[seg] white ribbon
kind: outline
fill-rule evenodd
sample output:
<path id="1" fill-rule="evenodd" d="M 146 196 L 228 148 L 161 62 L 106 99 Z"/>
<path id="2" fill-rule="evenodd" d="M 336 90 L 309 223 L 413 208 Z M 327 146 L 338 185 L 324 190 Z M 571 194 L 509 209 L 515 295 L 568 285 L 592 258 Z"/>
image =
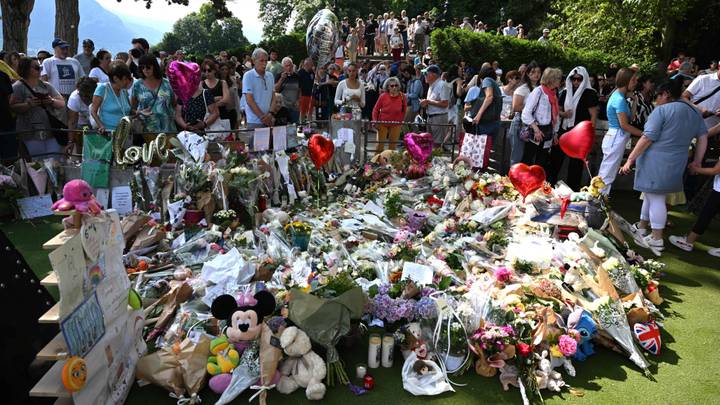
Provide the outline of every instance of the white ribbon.
<path id="1" fill-rule="evenodd" d="M 198 404 L 202 402 L 201 398 L 196 394 L 195 393 L 188 397 L 187 398 L 182 395 L 178 396 L 174 393 L 170 393 L 169 396 L 174 399 L 177 399 L 177 405 L 194 405 Z"/>
<path id="2" fill-rule="evenodd" d="M 248 401 L 248 402 L 252 402 L 258 395 L 265 391 L 268 391 L 276 387 L 275 383 L 268 386 L 260 385 L 253 385 L 249 388 L 253 390 L 259 390 L 251 396 Z"/>
<path id="3" fill-rule="evenodd" d="M 449 315 L 447 318 L 447 348 L 445 353 L 445 357 L 449 356 L 450 352 L 451 332 L 451 326 L 453 317 L 457 319 L 463 330 L 466 337 L 467 335 L 464 324 L 453 308 L 447 303 L 447 297 L 445 292 L 441 291 L 436 291 L 428 296 L 436 302 L 436 303 L 442 299 L 444 299 L 446 303 L 445 307 L 442 312 L 438 312 L 438 317 L 433 334 L 433 347 L 437 348 L 439 343 L 443 319 L 444 315 Z M 461 384 L 455 383 L 450 379 L 442 356 L 437 356 L 438 363 L 445 376 L 446 381 L 451 385 L 460 386 L 464 386 L 468 384 Z M 467 347 L 464 360 L 458 370 L 463 368 L 468 360 L 470 353 Z"/>

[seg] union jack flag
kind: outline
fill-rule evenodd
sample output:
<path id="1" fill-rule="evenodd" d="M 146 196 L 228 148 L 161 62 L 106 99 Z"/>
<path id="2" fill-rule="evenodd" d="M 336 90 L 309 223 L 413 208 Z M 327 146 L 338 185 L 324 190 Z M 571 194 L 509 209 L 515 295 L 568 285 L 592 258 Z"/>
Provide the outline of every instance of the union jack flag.
<path id="1" fill-rule="evenodd" d="M 646 323 L 636 323 L 634 326 L 634 332 L 638 341 L 643 348 L 654 355 L 658 355 L 661 347 L 661 340 L 660 329 L 654 321 Z"/>

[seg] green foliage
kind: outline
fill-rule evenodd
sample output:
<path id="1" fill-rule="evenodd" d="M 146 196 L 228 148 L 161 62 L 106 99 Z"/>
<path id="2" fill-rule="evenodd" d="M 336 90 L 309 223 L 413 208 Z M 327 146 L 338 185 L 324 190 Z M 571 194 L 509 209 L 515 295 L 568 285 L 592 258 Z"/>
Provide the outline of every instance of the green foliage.
<path id="1" fill-rule="evenodd" d="M 579 65 L 585 66 L 589 71 L 597 73 L 605 71 L 611 62 L 628 65 L 632 62 L 621 56 L 612 55 L 593 50 L 582 50 L 550 44 L 543 44 L 534 40 L 524 40 L 485 33 L 476 33 L 454 28 L 449 28 L 441 30 L 435 30 L 432 35 L 432 47 L 438 63 L 445 67 L 464 59 L 470 66 L 478 68 L 485 62 L 491 62 L 497 60 L 506 70 L 515 69 L 520 65 L 534 60 L 541 64 L 559 68 L 566 72 Z"/>
<path id="2" fill-rule="evenodd" d="M 223 13 L 216 10 L 210 2 L 202 5 L 199 11 L 191 13 L 175 22 L 172 31 L 165 34 L 162 41 L 154 48 L 171 51 L 182 49 L 191 54 L 201 55 L 244 46 L 250 43 L 242 32 L 242 22 L 237 18 L 231 16 L 222 18 Z"/>
<path id="3" fill-rule="evenodd" d="M 294 63 L 297 64 L 307 57 L 307 51 L 304 33 L 298 32 L 290 32 L 292 33 L 282 35 L 272 39 L 265 39 L 257 45 L 269 52 L 272 50 L 277 50 L 279 55 L 282 57 L 288 56 L 292 58 Z"/>

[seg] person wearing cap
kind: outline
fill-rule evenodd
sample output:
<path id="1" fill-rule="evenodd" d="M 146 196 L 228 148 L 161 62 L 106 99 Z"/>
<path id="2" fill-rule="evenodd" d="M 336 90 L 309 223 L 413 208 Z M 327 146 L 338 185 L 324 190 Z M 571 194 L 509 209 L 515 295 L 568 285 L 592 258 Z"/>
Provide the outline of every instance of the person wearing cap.
<path id="1" fill-rule="evenodd" d="M 427 98 L 420 100 L 420 106 L 427 109 L 427 118 L 428 130 L 433 136 L 433 140 L 436 145 L 442 144 L 447 130 L 448 116 L 448 110 L 450 95 L 450 89 L 440 77 L 442 73 L 438 65 L 430 65 L 425 71 L 426 81 L 429 85 L 427 94 Z"/>
<path id="2" fill-rule="evenodd" d="M 548 43 L 549 41 L 549 35 L 550 31 L 548 28 L 544 28 L 542 32 L 542 36 L 538 39 L 538 42 L 543 43 Z"/>
<path id="3" fill-rule="evenodd" d="M 91 63 L 94 57 L 95 57 L 94 52 L 94 42 L 90 39 L 84 39 L 82 45 L 83 51 L 77 54 L 75 58 L 82 65 L 84 73 L 89 73 L 91 69 Z"/>
<path id="4" fill-rule="evenodd" d="M 80 62 L 73 58 L 68 56 L 69 43 L 61 39 L 55 39 L 52 43 L 55 55 L 44 60 L 42 64 L 41 79 L 50 83 L 67 100 L 70 94 L 75 90 L 77 81 L 86 74 Z"/>

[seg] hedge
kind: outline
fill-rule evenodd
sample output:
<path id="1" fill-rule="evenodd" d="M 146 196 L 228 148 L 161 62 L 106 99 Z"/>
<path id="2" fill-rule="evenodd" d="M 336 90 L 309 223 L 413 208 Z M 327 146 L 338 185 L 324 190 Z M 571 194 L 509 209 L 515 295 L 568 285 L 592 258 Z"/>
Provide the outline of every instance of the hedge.
<path id="1" fill-rule="evenodd" d="M 615 62 L 622 66 L 628 66 L 633 63 L 624 57 L 606 54 L 601 52 L 575 49 L 550 43 L 544 44 L 534 40 L 526 40 L 486 33 L 477 33 L 455 28 L 448 28 L 440 30 L 434 30 L 431 37 L 433 54 L 438 64 L 445 68 L 462 60 L 470 66 L 478 68 L 485 62 L 498 61 L 505 71 L 515 69 L 520 65 L 534 60 L 544 66 L 557 67 L 566 73 L 578 66 L 585 66 L 590 73 L 606 73 L 611 62 Z"/>

